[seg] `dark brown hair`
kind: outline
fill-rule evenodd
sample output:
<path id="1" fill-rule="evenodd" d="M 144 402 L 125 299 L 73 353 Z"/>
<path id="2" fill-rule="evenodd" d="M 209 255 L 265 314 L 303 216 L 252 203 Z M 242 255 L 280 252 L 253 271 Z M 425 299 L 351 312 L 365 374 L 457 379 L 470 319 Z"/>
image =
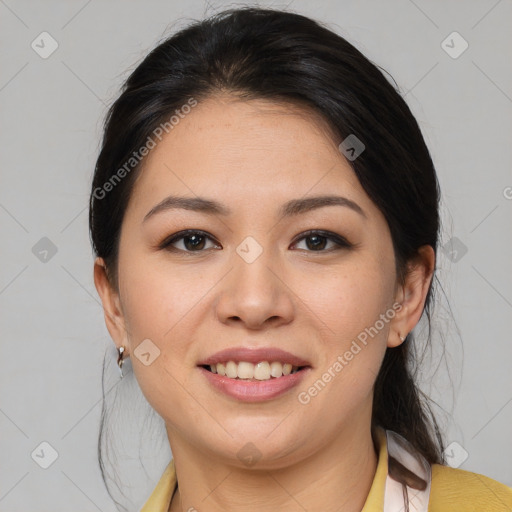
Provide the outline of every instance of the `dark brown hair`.
<path id="1" fill-rule="evenodd" d="M 395 254 L 398 279 L 403 282 L 409 262 L 416 256 L 420 247 L 427 244 L 437 250 L 439 226 L 439 185 L 432 160 L 417 122 L 398 90 L 388 81 L 380 69 L 344 38 L 310 18 L 294 13 L 277 10 L 247 7 L 227 10 L 193 23 L 165 40 L 150 52 L 127 79 L 120 95 L 107 114 L 101 151 L 97 160 L 91 191 L 89 219 L 91 239 L 96 254 L 105 259 L 112 286 L 117 287 L 117 262 L 120 228 L 140 164 L 133 167 L 106 192 L 104 186 L 145 142 L 151 133 L 192 98 L 199 101 L 219 92 L 227 92 L 245 99 L 265 99 L 308 106 L 325 119 L 340 142 L 354 133 L 366 148 L 350 165 L 365 191 L 387 219 Z M 443 442 L 427 398 L 421 395 L 412 373 L 414 336 L 410 333 L 404 342 L 396 348 L 388 348 L 375 383 L 372 425 L 390 429 L 403 436 L 431 463 L 442 463 Z M 427 294 L 424 313 L 429 323 L 428 341 L 430 342 L 430 315 L 435 275 Z"/>

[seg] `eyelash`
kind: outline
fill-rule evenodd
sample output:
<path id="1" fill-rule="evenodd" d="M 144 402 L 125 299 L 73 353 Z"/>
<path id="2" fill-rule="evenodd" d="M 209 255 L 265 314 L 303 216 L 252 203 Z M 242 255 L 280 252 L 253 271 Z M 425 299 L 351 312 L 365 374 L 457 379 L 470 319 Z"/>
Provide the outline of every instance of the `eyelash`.
<path id="1" fill-rule="evenodd" d="M 311 236 L 319 236 L 335 243 L 338 247 L 328 249 L 316 250 L 310 250 L 306 249 L 307 252 L 328 253 L 342 249 L 350 249 L 353 245 L 344 238 L 332 232 L 320 230 L 310 230 L 301 234 L 293 243 L 294 246 L 299 242 Z M 194 235 L 199 235 L 209 239 L 217 243 L 215 239 L 202 230 L 194 230 L 190 229 L 176 233 L 165 239 L 158 245 L 158 249 L 164 249 L 171 252 L 179 252 L 189 254 L 205 252 L 208 250 L 206 249 L 194 251 L 179 249 L 172 247 L 172 244 L 189 236 Z"/>

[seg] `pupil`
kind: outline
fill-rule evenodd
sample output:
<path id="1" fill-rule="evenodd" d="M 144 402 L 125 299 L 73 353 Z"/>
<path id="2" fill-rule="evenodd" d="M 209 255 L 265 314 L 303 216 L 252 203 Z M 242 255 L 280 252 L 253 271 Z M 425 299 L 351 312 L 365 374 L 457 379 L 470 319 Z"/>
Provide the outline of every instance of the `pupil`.
<path id="1" fill-rule="evenodd" d="M 193 235 L 185 237 L 185 245 L 188 249 L 192 248 L 193 249 L 201 248 L 204 244 L 204 237 L 200 235 Z"/>
<path id="2" fill-rule="evenodd" d="M 325 237 L 324 237 L 317 235 L 310 235 L 307 239 L 307 245 L 309 249 L 314 249 L 323 248 L 325 245 L 325 241 L 326 241 Z M 313 243 L 309 243 L 310 240 L 313 240 Z"/>

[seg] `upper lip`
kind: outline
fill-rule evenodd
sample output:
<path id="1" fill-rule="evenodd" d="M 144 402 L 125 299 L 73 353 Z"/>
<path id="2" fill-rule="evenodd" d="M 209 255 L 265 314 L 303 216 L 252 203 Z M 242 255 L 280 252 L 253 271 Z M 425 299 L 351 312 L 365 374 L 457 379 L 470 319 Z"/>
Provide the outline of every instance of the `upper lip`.
<path id="1" fill-rule="evenodd" d="M 249 362 L 255 364 L 264 361 L 272 362 L 276 361 L 284 363 L 289 363 L 295 366 L 310 366 L 309 362 L 295 355 L 281 349 L 269 347 L 260 348 L 234 347 L 222 350 L 201 361 L 197 366 L 208 365 L 212 365 L 220 363 L 224 363 L 229 361 L 242 362 L 240 361 Z"/>

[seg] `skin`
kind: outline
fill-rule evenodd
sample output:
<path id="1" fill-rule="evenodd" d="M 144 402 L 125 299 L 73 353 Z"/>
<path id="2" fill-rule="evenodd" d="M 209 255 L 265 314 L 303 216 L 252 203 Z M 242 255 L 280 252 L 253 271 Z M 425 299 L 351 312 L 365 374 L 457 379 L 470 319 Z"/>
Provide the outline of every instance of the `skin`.
<path id="1" fill-rule="evenodd" d="M 370 432 L 373 386 L 386 349 L 398 345 L 420 320 L 436 257 L 430 245 L 421 247 L 404 284 L 398 284 L 392 242 L 386 220 L 362 188 L 324 121 L 303 108 L 261 100 L 241 101 L 225 94 L 202 101 L 150 152 L 138 177 L 122 224 L 118 263 L 119 289 L 113 289 L 106 276 L 102 258 L 95 260 L 94 282 L 104 305 L 106 325 L 117 347 L 126 346 L 125 356 L 131 356 L 134 374 L 147 400 L 164 420 L 176 466 L 179 488 L 172 501 L 170 511 L 280 510 L 361 511 L 371 486 L 378 461 Z M 309 361 L 312 369 L 300 386 L 275 399 L 258 403 L 242 403 L 213 389 L 195 365 L 221 349 L 240 345 L 251 347 L 271 346 L 287 350 Z M 350 346 L 352 341 L 397 302 L 403 307 L 339 373 L 306 406 L 297 401 L 298 392 L 307 390 Z M 164 211 L 143 222 L 148 211 L 169 195 L 215 198 L 234 212 L 226 217 L 179 209 Z M 332 194 L 350 198 L 364 210 L 366 218 L 346 206 L 327 206 L 278 221 L 277 208 L 290 199 Z M 182 239 L 174 243 L 175 252 L 157 247 L 161 241 L 183 229 L 199 229 L 211 235 L 197 251 Z M 309 229 L 320 229 L 344 236 L 353 247 L 338 247 L 334 241 L 322 239 L 327 245 L 317 249 L 300 235 Z M 264 250 L 254 262 L 246 263 L 235 250 L 246 236 L 252 236 Z M 147 367 L 132 352 L 148 337 L 161 354 Z M 248 468 L 236 455 L 250 441 L 262 456 L 254 466 Z"/>

